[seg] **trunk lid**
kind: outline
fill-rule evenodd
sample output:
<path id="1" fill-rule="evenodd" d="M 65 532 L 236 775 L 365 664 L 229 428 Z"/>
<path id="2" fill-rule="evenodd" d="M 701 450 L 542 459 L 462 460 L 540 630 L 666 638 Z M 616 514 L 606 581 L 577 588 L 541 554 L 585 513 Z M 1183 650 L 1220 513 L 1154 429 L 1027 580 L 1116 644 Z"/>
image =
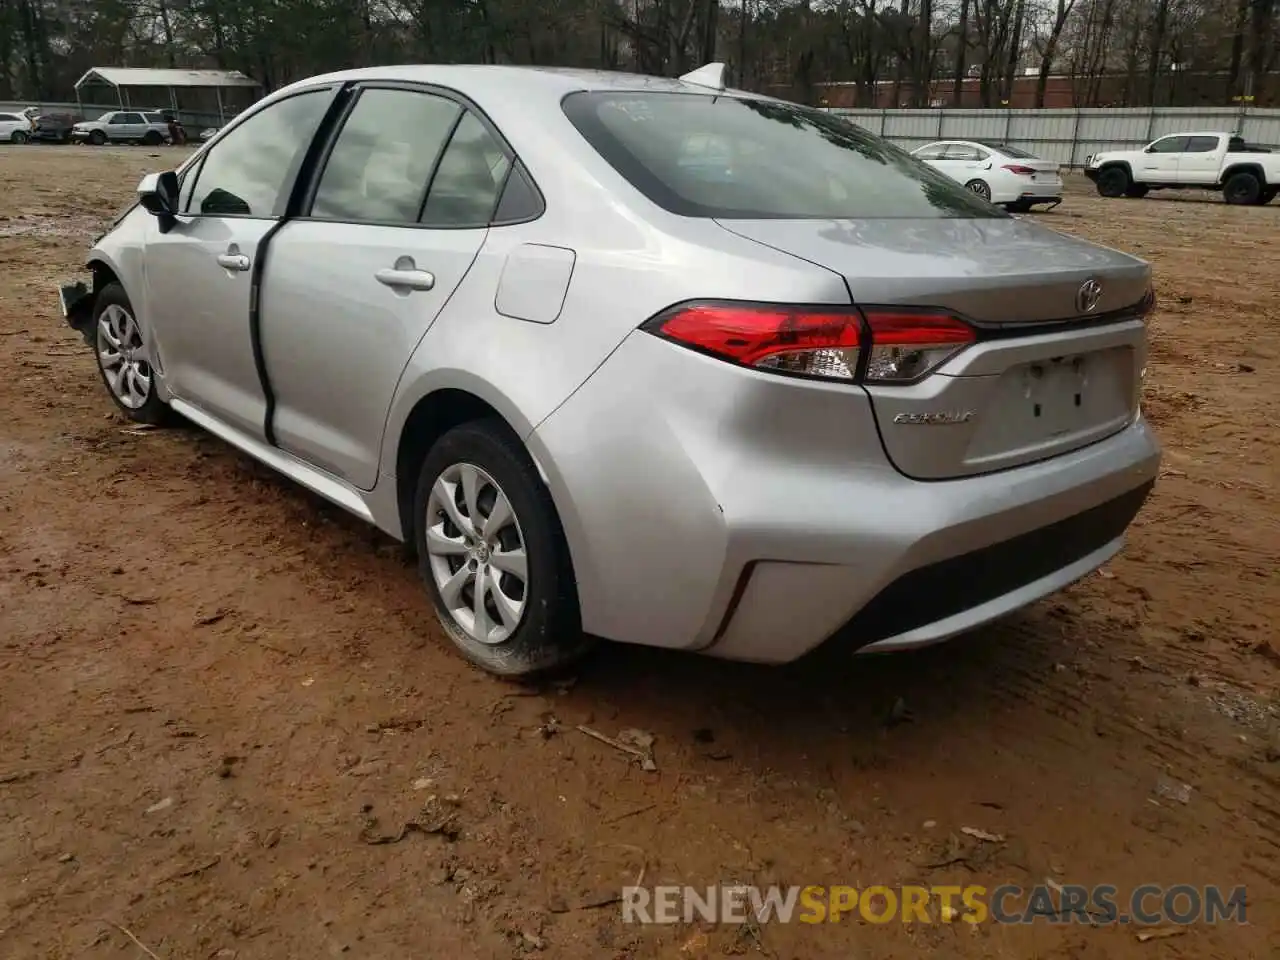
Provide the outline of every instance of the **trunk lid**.
<path id="1" fill-rule="evenodd" d="M 1139 259 L 1014 218 L 989 219 L 800 221 L 790 220 L 718 221 L 726 230 L 837 272 L 845 278 L 854 302 L 860 305 L 908 305 L 944 308 L 987 329 L 980 339 L 917 384 L 867 386 L 887 456 L 901 472 L 914 478 L 933 480 L 976 475 L 1062 455 L 1116 433 L 1132 422 L 1139 408 L 1141 373 L 1146 361 L 1146 329 L 1138 308 L 1150 284 L 1150 267 Z M 1091 310 L 1085 287 L 1101 287 Z"/>

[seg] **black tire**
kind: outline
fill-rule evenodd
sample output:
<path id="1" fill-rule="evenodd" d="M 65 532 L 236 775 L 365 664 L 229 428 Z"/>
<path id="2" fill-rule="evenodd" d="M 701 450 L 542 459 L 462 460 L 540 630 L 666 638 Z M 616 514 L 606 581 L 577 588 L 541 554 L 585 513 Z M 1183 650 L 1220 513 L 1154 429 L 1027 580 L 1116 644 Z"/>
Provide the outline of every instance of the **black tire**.
<path id="1" fill-rule="evenodd" d="M 1263 187 L 1257 176 L 1247 171 L 1243 171 L 1230 176 L 1225 183 L 1223 189 L 1223 195 L 1226 203 L 1234 205 L 1254 205 L 1258 204 L 1263 193 Z"/>
<path id="2" fill-rule="evenodd" d="M 1097 177 L 1096 186 L 1099 195 L 1109 198 L 1118 198 L 1124 196 L 1133 184 L 1127 171 L 1122 167 L 1110 167 L 1101 171 Z"/>
<path id="3" fill-rule="evenodd" d="M 1139 184 L 1130 184 L 1125 193 L 1125 197 L 1137 199 L 1143 198 L 1148 194 L 1149 190 L 1147 186 Z"/>
<path id="4" fill-rule="evenodd" d="M 117 408 L 131 421 L 153 425 L 162 425 L 170 421 L 173 415 L 169 407 L 158 395 L 155 372 L 148 359 L 137 359 L 138 369 L 146 378 L 146 390 L 139 388 L 142 380 L 134 375 L 128 378 L 134 392 L 145 399 L 140 403 L 133 405 L 122 400 L 105 366 L 105 355 L 109 355 L 111 346 L 104 328 L 104 316 L 112 307 L 121 310 L 130 318 L 136 336 L 120 338 L 130 354 L 144 346 L 143 338 L 131 303 L 122 285 L 112 282 L 102 289 L 97 296 L 93 312 L 93 322 L 87 337 L 93 349 L 100 376 Z"/>
<path id="5" fill-rule="evenodd" d="M 966 189 L 987 202 L 991 201 L 991 193 L 989 185 L 984 181 L 980 179 L 974 179 L 965 184 Z"/>
<path id="6" fill-rule="evenodd" d="M 148 132 L 144 137 L 142 141 L 143 144 L 149 146 L 157 146 L 163 143 L 164 138 L 158 132 L 153 130 Z"/>
<path id="7" fill-rule="evenodd" d="M 577 590 L 565 538 L 549 493 L 518 438 L 501 420 L 488 419 L 468 422 L 447 432 L 431 447 L 421 467 L 414 502 L 414 535 L 420 570 L 439 620 L 453 643 L 468 660 L 495 675 L 518 680 L 562 672 L 586 654 L 593 644 L 582 632 Z M 527 562 L 527 580 L 521 585 L 522 615 L 508 636 L 498 642 L 484 642 L 471 636 L 450 611 L 437 584 L 435 564 L 440 564 L 443 577 L 460 571 L 464 564 L 484 572 L 487 552 L 479 558 L 432 556 L 427 545 L 428 511 L 447 537 L 462 538 L 460 531 L 431 503 L 435 482 L 460 467 L 479 468 L 506 497 L 515 521 L 496 532 L 522 542 Z M 478 514 L 492 509 L 498 491 L 482 481 L 476 497 Z M 474 584 L 468 596 L 466 585 L 459 590 L 460 601 L 474 608 Z M 499 572 L 500 583 L 514 585 L 503 573 Z M 485 615 L 500 623 L 487 607 Z M 465 502 L 456 508 L 465 512 Z"/>
<path id="8" fill-rule="evenodd" d="M 10 139 L 13 144 L 26 144 L 30 138 L 26 131 L 16 130 L 12 132 Z"/>
<path id="9" fill-rule="evenodd" d="M 107 138 L 105 134 L 100 130 L 94 130 L 89 134 L 88 141 L 95 146 L 101 146 L 106 144 Z"/>

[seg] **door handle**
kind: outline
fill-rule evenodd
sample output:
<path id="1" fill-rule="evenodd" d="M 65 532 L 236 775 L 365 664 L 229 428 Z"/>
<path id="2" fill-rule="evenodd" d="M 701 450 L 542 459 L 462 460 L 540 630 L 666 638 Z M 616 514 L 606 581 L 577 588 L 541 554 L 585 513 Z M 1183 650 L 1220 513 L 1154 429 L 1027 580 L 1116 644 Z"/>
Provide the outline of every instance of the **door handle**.
<path id="1" fill-rule="evenodd" d="M 389 287 L 421 291 L 428 291 L 433 289 L 435 281 L 434 275 L 426 271 L 415 269 L 402 269 L 386 268 L 378 271 L 375 275 L 378 282 Z"/>
<path id="2" fill-rule="evenodd" d="M 228 253 L 216 256 L 217 263 L 221 266 L 229 270 L 238 271 L 248 271 L 250 268 L 250 258 L 246 255 Z"/>

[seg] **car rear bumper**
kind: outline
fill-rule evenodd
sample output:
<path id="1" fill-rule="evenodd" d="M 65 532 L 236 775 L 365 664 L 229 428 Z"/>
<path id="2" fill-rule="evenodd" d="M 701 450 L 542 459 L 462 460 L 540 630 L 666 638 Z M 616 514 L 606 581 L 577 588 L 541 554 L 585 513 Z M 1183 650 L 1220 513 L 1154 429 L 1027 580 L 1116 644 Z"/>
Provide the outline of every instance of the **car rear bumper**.
<path id="1" fill-rule="evenodd" d="M 838 633 L 856 649 L 887 650 L 935 642 L 1011 612 L 1095 569 L 1120 548 L 1123 532 L 1151 489 L 1160 459 L 1158 443 L 1142 418 L 1107 439 L 1048 461 L 961 480 L 922 482 L 903 477 L 885 459 L 867 398 L 860 388 L 797 381 L 743 370 L 638 333 L 632 335 L 579 391 L 533 433 L 529 443 L 556 500 L 573 556 L 586 630 L 608 638 L 760 662 L 784 662 L 798 658 Z"/>

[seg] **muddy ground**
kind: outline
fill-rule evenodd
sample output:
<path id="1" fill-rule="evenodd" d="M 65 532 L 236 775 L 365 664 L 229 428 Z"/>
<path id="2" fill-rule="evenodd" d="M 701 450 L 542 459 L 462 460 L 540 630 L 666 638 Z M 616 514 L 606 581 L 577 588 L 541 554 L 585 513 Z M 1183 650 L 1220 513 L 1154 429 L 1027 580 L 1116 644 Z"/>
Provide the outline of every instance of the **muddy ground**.
<path id="1" fill-rule="evenodd" d="M 447 649 L 414 571 L 394 544 L 194 428 L 134 433 L 115 413 L 85 348 L 57 317 L 54 281 L 73 273 L 103 218 L 127 202 L 140 173 L 173 163 L 169 149 L 0 148 L 0 412 L 0 953 L 3 957 L 352 958 L 641 958 L 755 955 L 782 958 L 1274 958 L 1280 951 L 1280 668 L 1277 492 L 1280 427 L 1280 207 L 1236 209 L 1199 195 L 1102 202 L 1080 184 L 1043 222 L 1150 258 L 1160 289 L 1145 407 L 1168 449 L 1164 472 L 1122 555 L 1105 570 L 1004 624 L 921 654 L 765 669 L 638 649 L 606 647 L 570 686 L 530 692 L 482 676 Z M 1133 926 L 868 923 L 646 927 L 624 924 L 613 897 L 640 877 L 643 883 L 926 884 L 1075 883 L 1247 885 L 1249 925 L 1196 925 L 1142 942 Z M 653 734 L 656 773 L 578 730 L 580 724 L 610 735 L 635 727 Z"/>

